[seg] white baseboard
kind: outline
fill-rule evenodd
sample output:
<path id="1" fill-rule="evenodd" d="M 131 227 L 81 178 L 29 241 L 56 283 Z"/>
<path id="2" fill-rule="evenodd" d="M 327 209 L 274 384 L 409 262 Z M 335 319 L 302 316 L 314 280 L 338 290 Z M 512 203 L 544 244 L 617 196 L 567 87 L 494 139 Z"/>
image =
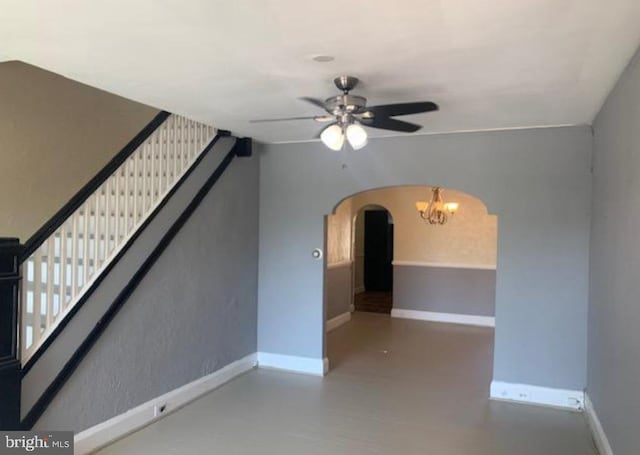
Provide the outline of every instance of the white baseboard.
<path id="1" fill-rule="evenodd" d="M 351 313 L 355 312 L 355 306 L 352 302 L 349 306 L 349 312 Z"/>
<path id="2" fill-rule="evenodd" d="M 351 319 L 351 312 L 345 312 L 333 318 L 328 320 L 326 324 L 326 331 L 328 332 L 333 330 L 350 321 Z"/>
<path id="3" fill-rule="evenodd" d="M 74 442 L 74 454 L 88 454 L 148 425 L 154 421 L 162 418 L 256 366 L 258 357 L 254 353 L 232 363 L 210 374 L 144 403 L 108 420 L 75 435 Z M 162 405 L 165 409 L 160 412 Z"/>
<path id="4" fill-rule="evenodd" d="M 446 313 L 433 312 L 416 310 L 403 309 L 393 308 L 391 312 L 391 317 L 396 318 L 412 319 L 428 321 L 468 325 L 488 327 L 495 327 L 495 318 L 488 316 L 466 315 L 462 314 Z"/>
<path id="5" fill-rule="evenodd" d="M 328 358 L 315 358 L 294 356 L 262 352 L 258 352 L 257 357 L 258 367 L 263 368 L 269 368 L 300 373 L 320 376 L 324 376 L 328 372 L 329 366 L 329 362 Z"/>
<path id="6" fill-rule="evenodd" d="M 585 392 L 585 415 L 593 436 L 595 443 L 600 455 L 613 455 L 613 452 L 603 428 L 598 417 L 595 409 L 588 395 Z"/>
<path id="7" fill-rule="evenodd" d="M 490 391 L 490 398 L 494 400 L 507 401 L 538 405 L 577 411 L 581 411 L 584 407 L 584 392 L 580 391 L 550 388 L 523 384 L 519 384 L 496 381 L 492 381 Z"/>
<path id="8" fill-rule="evenodd" d="M 361 294 L 359 293 L 364 293 L 366 290 L 364 286 L 360 286 L 362 287 L 354 287 L 354 295 Z"/>

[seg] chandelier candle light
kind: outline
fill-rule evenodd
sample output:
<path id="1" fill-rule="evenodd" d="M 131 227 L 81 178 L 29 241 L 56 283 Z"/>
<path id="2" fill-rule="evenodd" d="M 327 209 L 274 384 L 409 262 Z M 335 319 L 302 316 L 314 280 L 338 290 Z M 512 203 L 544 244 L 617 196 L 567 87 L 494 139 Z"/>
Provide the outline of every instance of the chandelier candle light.
<path id="1" fill-rule="evenodd" d="M 430 224 L 436 224 L 443 225 L 456 213 L 459 208 L 459 203 L 455 202 L 451 202 L 445 203 L 442 194 L 442 189 L 438 187 L 434 187 L 432 190 L 433 193 L 431 202 L 421 201 L 417 201 L 415 205 L 422 219 Z"/>

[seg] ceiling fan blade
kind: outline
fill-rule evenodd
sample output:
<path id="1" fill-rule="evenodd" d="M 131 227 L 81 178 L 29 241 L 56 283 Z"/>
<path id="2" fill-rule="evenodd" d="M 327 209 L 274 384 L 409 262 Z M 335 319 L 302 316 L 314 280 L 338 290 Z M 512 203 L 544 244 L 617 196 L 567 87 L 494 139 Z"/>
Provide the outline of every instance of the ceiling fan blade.
<path id="1" fill-rule="evenodd" d="M 336 120 L 336 117 L 333 115 L 326 115 L 322 116 L 317 116 L 313 119 L 319 122 L 328 122 Z"/>
<path id="2" fill-rule="evenodd" d="M 284 121 L 305 120 L 315 120 L 321 122 L 326 122 L 331 121 L 335 119 L 335 117 L 326 115 L 328 116 L 305 116 L 284 118 L 266 119 L 260 119 L 250 120 L 250 123 L 257 123 L 278 122 Z"/>
<path id="3" fill-rule="evenodd" d="M 329 112 L 325 106 L 325 102 L 319 99 L 311 97 L 302 97 L 298 99 L 303 100 L 320 108 L 328 112 Z"/>
<path id="4" fill-rule="evenodd" d="M 360 121 L 363 125 L 374 128 L 396 131 L 405 132 L 414 132 L 420 130 L 423 126 L 399 120 L 394 119 L 387 117 L 375 117 L 370 119 L 366 118 L 361 119 Z"/>
<path id="5" fill-rule="evenodd" d="M 382 105 L 367 107 L 366 111 L 373 113 L 376 116 L 390 117 L 395 116 L 407 115 L 435 111 L 439 109 L 438 105 L 432 102 L 413 102 L 409 103 L 402 103 Z"/>

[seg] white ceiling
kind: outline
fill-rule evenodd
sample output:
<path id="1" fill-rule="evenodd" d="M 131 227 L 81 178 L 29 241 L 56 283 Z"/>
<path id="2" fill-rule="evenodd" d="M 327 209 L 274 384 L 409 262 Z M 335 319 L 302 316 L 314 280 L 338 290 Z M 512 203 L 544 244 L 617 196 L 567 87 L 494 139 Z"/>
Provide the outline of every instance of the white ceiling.
<path id="1" fill-rule="evenodd" d="M 404 118 L 424 125 L 422 133 L 590 123 L 640 42 L 640 0 L 289 0 L 114 0 L 106 1 L 62 0 L 45 2 L 33 0 L 0 0 L 0 58 L 22 60 L 94 86 L 268 142 L 310 140 L 320 127 L 311 121 L 256 125 L 248 122 L 252 118 L 315 115 L 317 109 L 296 99 L 301 96 L 327 97 L 336 94 L 331 79 L 342 73 L 356 75 L 364 81 L 357 93 L 368 97 L 370 104 L 432 99 L 442 107 L 440 112 Z M 335 62 L 321 64 L 310 59 L 319 54 L 335 55 Z"/>

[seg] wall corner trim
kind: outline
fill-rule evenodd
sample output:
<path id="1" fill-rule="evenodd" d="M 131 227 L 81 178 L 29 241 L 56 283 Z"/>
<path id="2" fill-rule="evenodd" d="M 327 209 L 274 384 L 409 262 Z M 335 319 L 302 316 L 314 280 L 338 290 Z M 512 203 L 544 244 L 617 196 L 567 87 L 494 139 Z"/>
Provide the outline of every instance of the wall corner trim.
<path id="1" fill-rule="evenodd" d="M 562 389 L 543 387 L 525 384 L 509 383 L 495 380 L 491 382 L 490 391 L 490 399 L 498 401 L 504 401 L 558 408 L 580 412 L 584 409 L 584 391 Z"/>
<path id="2" fill-rule="evenodd" d="M 326 331 L 329 332 L 343 325 L 351 320 L 351 313 L 350 311 L 341 314 L 333 318 L 328 320 L 326 324 Z"/>
<path id="3" fill-rule="evenodd" d="M 315 358 L 294 356 L 263 352 L 257 352 L 257 362 L 259 368 L 267 368 L 299 373 L 318 376 L 323 376 L 329 371 L 329 360 L 326 358 Z"/>
<path id="4" fill-rule="evenodd" d="M 597 448 L 600 454 L 601 455 L 613 455 L 613 451 L 591 400 L 587 393 L 585 393 L 585 416 Z"/>
<path id="5" fill-rule="evenodd" d="M 467 315 L 463 314 L 447 313 L 433 312 L 407 309 L 393 308 L 391 312 L 391 317 L 396 318 L 411 319 L 427 321 L 468 325 L 487 327 L 495 327 L 495 317 L 489 316 Z"/>
<path id="6" fill-rule="evenodd" d="M 155 421 L 160 419 L 228 382 L 240 375 L 254 368 L 257 364 L 257 355 L 253 353 L 229 364 L 212 373 L 155 398 L 110 419 L 76 434 L 74 441 L 74 453 L 81 455 L 91 453 L 114 442 L 119 439 L 146 426 Z M 156 408 L 165 405 L 165 410 L 157 416 Z"/>

